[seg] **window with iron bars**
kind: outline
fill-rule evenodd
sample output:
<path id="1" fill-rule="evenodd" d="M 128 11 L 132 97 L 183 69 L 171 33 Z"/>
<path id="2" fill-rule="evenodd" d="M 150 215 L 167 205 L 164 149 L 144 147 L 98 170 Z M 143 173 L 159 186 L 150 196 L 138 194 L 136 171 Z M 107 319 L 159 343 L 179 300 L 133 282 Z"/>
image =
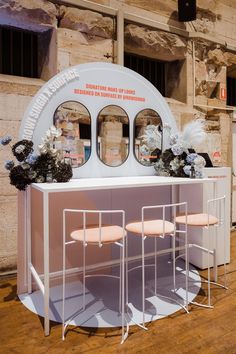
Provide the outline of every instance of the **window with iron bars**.
<path id="1" fill-rule="evenodd" d="M 4 26 L 0 26 L 0 73 L 10 75 L 20 76 L 34 78 L 39 78 L 40 74 L 38 68 L 38 34 L 34 32 L 27 31 L 16 28 L 8 27 Z"/>
<path id="2" fill-rule="evenodd" d="M 163 96 L 166 96 L 165 77 L 165 67 L 166 63 L 164 62 L 153 59 L 135 55 L 127 53 L 125 53 L 124 56 L 124 66 L 135 71 L 144 77 L 154 85 Z"/>

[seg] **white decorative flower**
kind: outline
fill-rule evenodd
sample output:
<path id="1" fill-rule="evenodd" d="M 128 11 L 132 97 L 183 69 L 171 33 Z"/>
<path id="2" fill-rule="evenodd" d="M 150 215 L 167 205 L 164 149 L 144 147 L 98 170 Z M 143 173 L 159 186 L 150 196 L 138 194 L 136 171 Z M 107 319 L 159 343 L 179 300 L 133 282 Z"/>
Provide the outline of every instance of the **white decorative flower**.
<path id="1" fill-rule="evenodd" d="M 153 125 L 149 124 L 145 129 L 145 134 L 141 136 L 141 137 L 146 144 L 150 150 L 153 150 L 161 147 L 162 139 L 162 133 L 158 130 L 159 126 L 157 125 Z"/>
<path id="2" fill-rule="evenodd" d="M 206 138 L 206 133 L 204 129 L 204 121 L 201 119 L 197 119 L 199 120 L 194 120 L 189 123 L 185 125 L 180 137 L 186 144 L 187 146 L 187 148 L 191 148 L 195 146 L 196 145 L 197 146 L 203 143 L 203 142 Z"/>
<path id="3" fill-rule="evenodd" d="M 42 138 L 42 140 L 45 140 L 43 141 L 48 140 L 51 138 L 51 133 L 50 129 L 46 131 L 46 138 Z"/>
<path id="4" fill-rule="evenodd" d="M 61 128 L 57 128 L 54 126 L 53 125 L 50 129 L 51 135 L 52 137 L 57 138 L 60 136 L 61 136 L 62 132 Z"/>
<path id="5" fill-rule="evenodd" d="M 169 138 L 169 141 L 170 145 L 173 145 L 177 143 L 178 139 L 178 134 L 171 134 Z"/>
<path id="6" fill-rule="evenodd" d="M 150 152 L 148 147 L 146 147 L 148 146 L 144 144 L 140 147 L 140 151 L 141 155 L 145 155 L 143 156 L 148 155 L 149 155 Z"/>
<path id="7" fill-rule="evenodd" d="M 194 165 L 197 167 L 201 168 L 205 166 L 206 165 L 206 161 L 205 160 L 202 156 L 198 155 L 199 156 L 195 158 L 194 161 Z"/>
<path id="8" fill-rule="evenodd" d="M 181 166 L 184 166 L 184 162 L 185 164 L 184 160 L 181 160 L 177 157 L 176 157 L 170 162 L 170 166 L 173 171 L 177 171 Z"/>
<path id="9" fill-rule="evenodd" d="M 55 126 L 51 126 L 46 132 L 46 138 L 43 139 L 46 140 L 53 140 L 54 138 L 58 138 L 60 135 L 61 137 L 62 131 L 59 127 L 58 130 Z"/>
<path id="10" fill-rule="evenodd" d="M 52 148 L 51 147 L 50 152 L 53 156 L 57 156 L 58 152 L 58 150 L 54 148 Z"/>
<path id="11" fill-rule="evenodd" d="M 202 178 L 203 176 L 203 169 L 201 166 L 200 168 L 195 166 L 195 174 L 196 178 Z"/>
<path id="12" fill-rule="evenodd" d="M 47 148 L 45 144 L 42 144 L 38 145 L 39 152 L 43 154 L 46 154 L 48 149 Z"/>
<path id="13" fill-rule="evenodd" d="M 22 153 L 24 151 L 25 147 L 24 145 L 20 145 L 15 148 L 15 152 L 18 154 Z"/>

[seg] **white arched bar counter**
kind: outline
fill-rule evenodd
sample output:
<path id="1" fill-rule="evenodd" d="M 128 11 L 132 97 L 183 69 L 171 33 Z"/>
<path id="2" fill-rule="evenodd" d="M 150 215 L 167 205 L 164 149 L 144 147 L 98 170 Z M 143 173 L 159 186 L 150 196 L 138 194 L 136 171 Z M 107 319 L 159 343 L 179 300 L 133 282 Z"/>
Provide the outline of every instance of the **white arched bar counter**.
<path id="1" fill-rule="evenodd" d="M 19 194 L 19 226 L 18 249 L 18 294 L 31 293 L 33 289 L 40 289 L 43 295 L 44 309 L 44 329 L 45 335 L 49 335 L 50 329 L 49 311 L 50 305 L 50 290 L 51 282 L 57 282 L 61 275 L 62 245 L 62 209 L 72 207 L 81 208 L 117 208 L 126 210 L 126 222 L 140 217 L 140 210 L 143 205 L 151 205 L 165 203 L 178 200 L 186 200 L 191 211 L 194 206 L 201 208 L 206 198 L 215 197 L 224 192 L 227 199 L 226 208 L 228 208 L 230 198 L 229 179 L 230 169 L 224 167 L 220 170 L 216 168 L 213 175 L 210 171 L 211 178 L 196 179 L 150 176 L 135 176 L 103 178 L 88 178 L 74 179 L 67 183 L 35 183 L 25 192 Z M 135 244 L 135 240 L 131 240 L 131 248 L 129 245 L 129 258 L 139 258 L 139 250 Z M 101 262 L 95 252 L 90 255 L 89 268 L 99 267 Z M 112 264 L 115 258 L 112 250 L 105 251 L 106 265 Z M 229 262 L 229 209 L 227 209 L 227 246 L 227 262 Z M 164 248 L 170 251 L 170 245 L 166 244 Z M 205 266 L 201 264 L 195 264 L 200 268 Z M 200 234 L 200 242 L 204 242 L 203 238 Z M 220 250 L 221 245 L 219 240 L 218 245 Z M 189 260 L 194 264 L 194 259 Z M 160 253 L 165 253 L 162 249 Z M 72 220 L 72 224 L 76 221 Z"/>

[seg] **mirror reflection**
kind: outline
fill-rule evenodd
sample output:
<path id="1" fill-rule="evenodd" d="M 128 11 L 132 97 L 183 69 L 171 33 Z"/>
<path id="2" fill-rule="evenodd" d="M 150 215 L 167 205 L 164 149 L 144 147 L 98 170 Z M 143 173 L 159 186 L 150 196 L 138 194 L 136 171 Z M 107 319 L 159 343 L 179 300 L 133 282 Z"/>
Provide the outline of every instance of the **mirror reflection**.
<path id="1" fill-rule="evenodd" d="M 144 109 L 138 113 L 134 121 L 134 132 L 135 136 L 134 143 L 134 151 L 136 159 L 142 164 L 146 166 L 150 166 L 154 164 L 160 156 L 162 149 L 162 121 L 158 113 L 151 109 Z"/>
<path id="2" fill-rule="evenodd" d="M 61 128 L 63 134 L 55 140 L 55 148 L 59 150 L 63 155 L 66 162 L 71 164 L 73 168 L 74 167 L 78 167 L 82 165 L 89 159 L 91 152 L 91 119 L 90 114 L 86 107 L 80 103 L 75 101 L 68 101 L 61 104 L 55 111 L 53 119 L 53 123 L 57 128 Z"/>
<path id="3" fill-rule="evenodd" d="M 109 105 L 100 111 L 97 120 L 97 152 L 100 159 L 103 163 L 109 166 L 119 166 L 127 159 L 129 150 L 129 119 L 127 114 L 121 107 L 114 105 Z"/>

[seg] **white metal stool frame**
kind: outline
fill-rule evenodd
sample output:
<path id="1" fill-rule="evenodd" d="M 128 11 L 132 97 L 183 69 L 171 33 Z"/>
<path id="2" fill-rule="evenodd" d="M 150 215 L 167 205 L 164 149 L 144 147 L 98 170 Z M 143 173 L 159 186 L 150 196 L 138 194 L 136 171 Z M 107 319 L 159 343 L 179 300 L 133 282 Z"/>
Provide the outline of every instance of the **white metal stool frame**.
<path id="1" fill-rule="evenodd" d="M 66 264 L 66 245 L 81 242 L 83 243 L 83 305 L 82 310 L 86 309 L 85 308 L 85 281 L 87 277 L 95 277 L 102 276 L 115 278 L 119 278 L 119 308 L 121 315 L 121 325 L 122 329 L 121 344 L 125 341 L 128 336 L 128 331 L 129 327 L 127 323 L 127 328 L 125 333 L 125 307 L 124 303 L 125 293 L 125 254 L 126 242 L 125 219 L 125 212 L 122 210 L 92 210 L 70 209 L 63 209 L 63 252 L 62 289 L 62 340 L 66 339 L 65 338 L 65 332 L 67 327 L 73 318 L 74 318 L 78 315 L 78 311 L 68 319 L 65 322 L 65 286 Z M 87 224 L 86 219 L 86 214 L 98 214 L 99 240 L 96 242 L 100 248 L 103 246 L 102 235 L 102 214 L 120 214 L 122 219 L 121 226 L 123 230 L 121 242 L 115 241 L 109 241 L 104 243 L 114 244 L 120 247 L 120 274 L 119 276 L 108 274 L 94 274 L 86 275 L 86 264 L 85 257 L 86 253 L 85 250 L 88 244 L 86 240 L 86 228 Z M 66 213 L 75 213 L 82 214 L 83 218 L 83 241 L 78 241 L 74 240 L 70 241 L 66 241 Z M 92 243 L 93 245 L 96 243 Z"/>
<path id="2" fill-rule="evenodd" d="M 141 234 L 142 240 L 142 262 L 141 266 L 137 266 L 129 269 L 127 264 L 127 273 L 141 267 L 142 269 L 142 309 L 143 319 L 142 324 L 136 323 L 137 325 L 146 330 L 148 329 L 145 325 L 145 254 L 144 243 L 145 239 L 149 237 L 153 237 L 155 242 L 155 246 L 154 255 L 155 259 L 154 264 L 149 264 L 148 266 L 155 266 L 155 275 L 154 292 L 157 296 L 157 255 L 162 253 L 157 251 L 157 247 L 156 242 L 157 238 L 164 238 L 168 235 L 172 237 L 172 247 L 170 251 L 172 250 L 173 266 L 173 277 L 174 291 L 176 294 L 176 284 L 175 269 L 176 259 L 175 255 L 176 249 L 175 250 L 176 244 L 175 240 L 176 238 L 176 233 L 179 232 L 185 235 L 185 243 L 184 247 L 185 251 L 185 299 L 185 303 L 184 305 L 172 298 L 162 295 L 158 295 L 168 299 L 177 303 L 188 313 L 188 279 L 189 275 L 188 256 L 187 233 L 187 224 L 184 230 L 177 230 L 175 221 L 176 213 L 177 208 L 184 207 L 184 213 L 187 218 L 187 202 L 180 202 L 182 203 L 177 203 L 162 205 L 146 206 L 142 207 L 141 212 L 141 216 L 142 230 Z M 151 209 L 162 209 L 162 219 L 155 219 L 156 221 L 161 220 L 163 223 L 162 231 L 162 235 L 159 234 L 151 236 L 145 235 L 144 225 L 145 221 L 145 212 Z M 166 209 L 172 209 L 172 214 L 170 218 L 173 222 L 173 233 L 165 233 L 165 223 Z M 128 275 L 126 278 L 127 295 L 126 304 L 127 308 L 129 307 L 128 302 Z M 127 228 L 128 224 L 127 223 L 126 228 L 129 231 Z"/>
<path id="3" fill-rule="evenodd" d="M 204 247 L 197 244 L 189 243 L 188 241 L 188 250 L 194 247 L 202 250 L 207 253 L 207 280 L 204 282 L 207 282 L 208 294 L 208 301 L 207 305 L 203 304 L 193 301 L 190 303 L 198 306 L 207 308 L 211 308 L 215 307 L 211 303 L 211 284 L 227 289 L 226 280 L 226 241 L 225 218 L 225 202 L 226 196 L 216 198 L 207 200 L 207 206 L 206 211 L 207 217 L 205 225 L 193 225 L 187 221 L 186 215 L 185 218 L 185 221 L 189 226 L 200 227 L 205 227 L 207 230 L 207 248 Z M 213 249 L 210 248 L 210 234 L 211 228 L 215 227 L 220 228 L 218 227 L 223 226 L 223 234 L 224 240 L 223 244 L 224 264 L 224 284 L 218 283 L 217 280 L 218 276 L 217 267 L 217 239 L 218 233 L 214 233 L 214 244 L 215 248 Z M 213 257 L 214 281 L 211 281 L 210 260 L 210 255 L 214 256 Z M 210 219 L 214 215 L 218 222 L 211 223 Z M 176 259 L 180 257 L 184 255 L 179 255 Z M 178 216 L 176 222 L 178 224 Z M 196 214 L 189 214 L 194 216 Z"/>

